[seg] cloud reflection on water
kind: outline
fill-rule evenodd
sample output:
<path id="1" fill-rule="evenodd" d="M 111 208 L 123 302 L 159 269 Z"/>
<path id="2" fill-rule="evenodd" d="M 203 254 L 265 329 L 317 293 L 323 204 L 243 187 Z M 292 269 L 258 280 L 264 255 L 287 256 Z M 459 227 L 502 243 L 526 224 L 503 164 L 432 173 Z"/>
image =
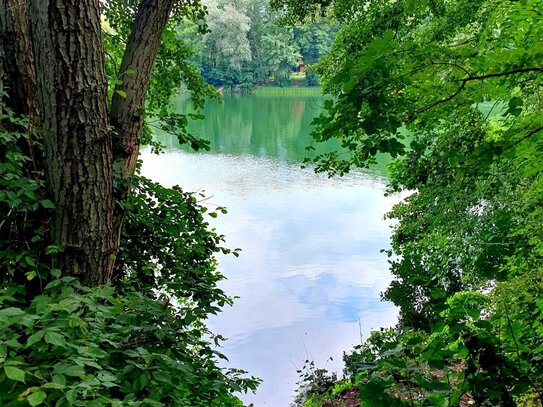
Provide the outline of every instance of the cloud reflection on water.
<path id="1" fill-rule="evenodd" d="M 321 367 L 330 355 L 335 359 L 327 363 L 329 368 L 341 370 L 341 353 L 360 341 L 359 320 L 365 336 L 370 328 L 393 325 L 397 318 L 393 305 L 379 301 L 379 294 L 390 282 L 386 257 L 378 250 L 388 247 L 389 225 L 382 217 L 399 198 L 383 196 L 384 186 L 381 178 L 357 172 L 344 178 L 331 179 L 275 159 L 215 154 L 190 154 L 178 151 L 169 151 L 160 157 L 143 152 L 143 174 L 167 186 L 178 184 L 188 191 L 204 190 L 213 197 L 205 204 L 227 206 L 229 214 L 212 221 L 219 233 L 226 235 L 228 248 L 239 247 L 243 250 L 239 258 L 228 256 L 220 258 L 220 268 L 228 279 L 221 286 L 231 295 L 240 295 L 234 307 L 226 309 L 217 317 L 210 320 L 211 329 L 228 337 L 224 351 L 233 366 L 245 369 L 265 380 L 257 394 L 243 397 L 257 406 L 289 406 L 297 378 L 296 371 L 309 356 Z"/>

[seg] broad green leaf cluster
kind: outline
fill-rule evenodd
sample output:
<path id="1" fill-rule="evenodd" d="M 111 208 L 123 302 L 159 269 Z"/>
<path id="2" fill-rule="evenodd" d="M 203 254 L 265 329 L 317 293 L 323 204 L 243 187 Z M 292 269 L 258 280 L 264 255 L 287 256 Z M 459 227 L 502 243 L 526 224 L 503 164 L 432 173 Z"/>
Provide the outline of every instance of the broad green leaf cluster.
<path id="1" fill-rule="evenodd" d="M 374 332 L 368 340 L 346 357 L 346 372 L 351 384 L 359 389 L 362 406 L 423 405 L 442 406 L 465 405 L 516 405 L 543 402 L 543 273 L 541 213 L 543 193 L 541 156 L 543 129 L 542 101 L 543 59 L 543 2 L 531 0 L 370 1 L 340 0 L 331 3 L 289 1 L 284 3 L 289 18 L 305 18 L 313 14 L 326 14 L 342 24 L 330 53 L 317 66 L 324 90 L 335 97 L 325 105 L 327 111 L 315 121 L 314 139 L 323 142 L 339 140 L 342 148 L 315 158 L 317 170 L 341 175 L 357 167 L 368 167 L 384 154 L 392 155 L 390 193 L 402 191 L 408 196 L 387 215 L 395 220 L 389 266 L 395 278 L 382 296 L 399 306 L 400 321 L 395 329 Z"/>
<path id="2" fill-rule="evenodd" d="M 243 378 L 241 371 L 220 369 L 216 364 L 216 357 L 224 358 L 212 343 L 221 339 L 213 336 L 191 315 L 193 311 L 132 291 L 117 296 L 113 287 L 84 288 L 70 276 L 54 280 L 45 287 L 42 294 L 34 298 L 28 307 L 19 287 L 12 285 L 5 288 L 0 297 L 0 404 L 7 407 L 20 405 L 95 406 L 236 406 L 243 405 L 230 392 L 256 387 L 256 380 Z"/>

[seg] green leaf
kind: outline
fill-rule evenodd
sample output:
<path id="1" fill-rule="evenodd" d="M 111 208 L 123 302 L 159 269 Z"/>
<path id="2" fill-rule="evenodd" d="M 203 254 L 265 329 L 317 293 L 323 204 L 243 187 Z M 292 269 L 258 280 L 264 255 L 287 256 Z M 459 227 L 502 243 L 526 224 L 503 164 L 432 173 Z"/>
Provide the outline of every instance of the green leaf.
<path id="1" fill-rule="evenodd" d="M 67 391 L 65 396 L 67 401 L 71 404 L 72 404 L 76 401 L 77 395 L 77 389 L 72 389 L 68 391 Z"/>
<path id="2" fill-rule="evenodd" d="M 43 330 L 41 331 L 36 332 L 38 333 L 33 334 L 28 338 L 27 343 L 27 347 L 31 346 L 36 343 L 40 341 L 43 337 L 44 336 L 44 332 Z"/>
<path id="3" fill-rule="evenodd" d="M 29 403 L 31 406 L 35 406 L 39 405 L 43 403 L 47 397 L 46 393 L 42 391 L 37 391 L 39 392 L 32 393 L 27 399 Z"/>
<path id="4" fill-rule="evenodd" d="M 86 373 L 85 372 L 82 366 L 76 365 L 72 365 L 68 366 L 62 366 L 56 369 L 58 374 L 63 374 L 67 376 L 78 377 L 82 376 Z"/>
<path id="5" fill-rule="evenodd" d="M 55 332 L 46 332 L 45 335 L 45 342 L 49 343 L 50 344 L 62 347 L 65 347 L 65 343 L 66 343 L 65 339 L 63 335 Z"/>
<path id="6" fill-rule="evenodd" d="M 37 275 L 37 272 L 35 271 L 31 271 L 27 273 L 26 272 L 26 277 L 28 281 L 32 281 Z"/>
<path id="7" fill-rule="evenodd" d="M 52 380 L 53 382 L 53 383 L 62 385 L 63 386 L 67 385 L 66 384 L 66 379 L 64 375 L 58 374 L 59 375 L 54 375 Z"/>
<path id="8" fill-rule="evenodd" d="M 40 202 L 43 207 L 47 209 L 54 209 L 55 207 L 54 203 L 51 201 L 47 199 L 43 200 L 40 201 Z"/>
<path id="9" fill-rule="evenodd" d="M 42 388 L 47 389 L 58 389 L 60 390 L 65 388 L 65 385 L 58 383 L 54 382 L 50 382 L 41 386 Z"/>
<path id="10" fill-rule="evenodd" d="M 19 349 L 23 346 L 15 339 L 11 339 L 3 342 L 3 344 L 11 348 L 15 349 Z"/>
<path id="11" fill-rule="evenodd" d="M 6 308 L 0 311 L 0 319 L 2 319 L 4 317 L 8 317 L 21 316 L 25 314 L 25 312 L 19 308 L 11 307 L 7 308 Z"/>
<path id="12" fill-rule="evenodd" d="M 149 405 L 155 407 L 163 407 L 164 405 L 163 403 L 147 398 L 146 397 L 143 401 L 144 405 Z"/>
<path id="13" fill-rule="evenodd" d="M 11 379 L 17 381 L 25 383 L 25 372 L 22 370 L 16 367 L 12 366 L 5 366 L 4 369 L 6 376 Z"/>
<path id="14" fill-rule="evenodd" d="M 157 381 L 167 383 L 172 385 L 170 375 L 165 372 L 161 371 L 154 371 L 152 375 Z"/>
<path id="15" fill-rule="evenodd" d="M 123 98 L 126 98 L 127 96 L 126 92 L 122 90 L 115 90 L 115 94 L 116 93 Z"/>

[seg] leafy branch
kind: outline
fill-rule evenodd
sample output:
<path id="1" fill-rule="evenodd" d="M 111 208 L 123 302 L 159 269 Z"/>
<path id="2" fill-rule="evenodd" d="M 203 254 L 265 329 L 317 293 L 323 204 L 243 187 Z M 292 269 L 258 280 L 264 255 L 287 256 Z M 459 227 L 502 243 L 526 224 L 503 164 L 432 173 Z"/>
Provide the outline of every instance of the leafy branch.
<path id="1" fill-rule="evenodd" d="M 457 96 L 463 91 L 466 86 L 468 82 L 493 78 L 507 76 L 521 73 L 536 72 L 543 72 L 543 68 L 539 67 L 533 67 L 529 68 L 520 68 L 504 72 L 487 74 L 483 75 L 469 76 L 465 78 L 454 81 L 456 82 L 460 81 L 461 83 L 458 89 L 452 94 L 444 98 L 429 104 L 414 111 L 413 113 L 417 114 L 425 112 L 439 105 L 447 102 L 451 100 Z M 453 66 L 461 68 L 458 64 Z"/>

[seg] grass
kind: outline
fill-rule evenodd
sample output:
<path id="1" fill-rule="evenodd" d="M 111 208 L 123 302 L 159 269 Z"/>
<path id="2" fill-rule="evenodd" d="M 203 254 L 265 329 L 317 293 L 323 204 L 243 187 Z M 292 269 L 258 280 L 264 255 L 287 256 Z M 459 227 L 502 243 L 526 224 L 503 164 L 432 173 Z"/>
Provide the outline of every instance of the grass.
<path id="1" fill-rule="evenodd" d="M 306 79 L 306 74 L 294 73 L 290 75 L 290 79 L 294 81 L 302 81 Z"/>

